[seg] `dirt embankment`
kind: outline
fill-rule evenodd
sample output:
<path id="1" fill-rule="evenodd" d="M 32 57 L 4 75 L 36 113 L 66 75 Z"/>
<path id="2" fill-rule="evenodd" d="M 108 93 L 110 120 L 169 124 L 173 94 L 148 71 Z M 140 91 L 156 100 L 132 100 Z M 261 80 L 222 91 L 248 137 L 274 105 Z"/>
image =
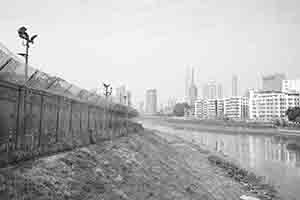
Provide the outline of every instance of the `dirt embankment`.
<path id="1" fill-rule="evenodd" d="M 204 120 L 194 120 L 174 119 L 155 117 L 150 118 L 140 118 L 141 121 L 151 122 L 151 121 L 157 124 L 171 126 L 177 129 L 184 129 L 196 131 L 204 131 L 218 133 L 228 134 L 239 133 L 255 135 L 274 135 L 279 136 L 300 137 L 300 130 L 285 128 L 279 128 L 266 124 L 267 125 L 256 123 L 248 123 L 244 122 L 242 123 L 234 122 L 216 121 L 212 120 L 208 121 Z"/>
<path id="2" fill-rule="evenodd" d="M 0 170 L 0 200 L 24 199 L 43 200 L 47 199 L 58 200 L 84 200 L 129 199 L 127 200 L 157 199 L 162 200 L 167 199 L 172 200 L 176 199 L 181 200 L 186 199 L 213 200 L 218 199 L 237 200 L 242 194 L 252 194 L 239 182 L 225 175 L 224 170 L 214 165 L 208 160 L 210 153 L 187 143 L 173 136 L 163 137 L 156 135 L 149 131 L 144 131 L 139 133 L 115 139 L 112 143 L 108 141 L 98 145 L 97 144 L 75 150 L 71 152 L 67 152 L 25 163 L 12 167 Z"/>

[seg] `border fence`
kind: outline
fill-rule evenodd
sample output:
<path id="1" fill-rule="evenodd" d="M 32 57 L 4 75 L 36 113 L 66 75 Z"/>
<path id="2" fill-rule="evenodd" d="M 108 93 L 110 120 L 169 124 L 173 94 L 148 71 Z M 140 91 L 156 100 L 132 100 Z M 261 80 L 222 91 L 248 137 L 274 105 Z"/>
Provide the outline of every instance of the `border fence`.
<path id="1" fill-rule="evenodd" d="M 0 43 L 0 166 L 45 154 L 74 148 L 92 143 L 99 139 L 108 139 L 115 135 L 126 133 L 128 130 L 127 118 L 137 115 L 136 111 L 129 107 L 111 102 L 96 93 L 82 89 L 60 78 L 44 73 L 29 66 L 29 79 L 24 82 L 24 64 L 12 53 Z"/>
<path id="2" fill-rule="evenodd" d="M 42 154 L 70 149 L 89 144 L 98 139 L 109 139 L 112 134 L 123 134 L 127 132 L 126 125 L 127 110 L 121 109 L 114 105 L 110 104 L 96 105 L 49 93 L 44 91 L 26 88 L 22 86 L 6 82 L 0 81 L 0 166 Z M 134 113 L 130 112 L 129 117 L 134 116 Z"/>

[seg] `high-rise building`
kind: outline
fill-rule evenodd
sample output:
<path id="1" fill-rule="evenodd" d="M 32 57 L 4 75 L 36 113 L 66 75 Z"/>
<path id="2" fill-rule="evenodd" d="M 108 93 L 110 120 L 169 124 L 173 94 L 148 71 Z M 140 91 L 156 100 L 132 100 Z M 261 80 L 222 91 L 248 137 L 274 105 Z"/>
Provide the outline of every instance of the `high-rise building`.
<path id="1" fill-rule="evenodd" d="M 235 75 L 233 75 L 232 78 L 232 96 L 238 96 L 238 77 Z"/>
<path id="2" fill-rule="evenodd" d="M 271 120 L 283 118 L 287 115 L 285 115 L 286 110 L 290 107 L 299 107 L 300 105 L 300 97 L 299 93 L 286 93 L 279 91 L 256 91 L 252 90 L 251 92 L 250 90 L 249 107 L 249 115 L 250 119 L 261 120 Z"/>
<path id="3" fill-rule="evenodd" d="M 125 85 L 123 85 L 117 88 L 116 89 L 116 96 L 115 98 L 117 103 L 124 104 L 124 105 L 126 104 L 124 96 L 128 95 L 126 93 L 126 89 Z"/>
<path id="4" fill-rule="evenodd" d="M 131 100 L 132 96 L 130 91 L 126 91 L 126 100 L 125 105 L 130 106 L 132 105 L 132 98 Z"/>
<path id="5" fill-rule="evenodd" d="M 203 86 L 203 98 L 212 99 L 216 99 L 217 95 L 217 85 L 215 81 L 209 81 L 208 83 Z"/>
<path id="6" fill-rule="evenodd" d="M 207 102 L 207 118 L 210 119 L 216 119 L 217 117 L 217 100 L 215 99 L 208 99 Z"/>
<path id="7" fill-rule="evenodd" d="M 300 91 L 300 79 L 296 79 L 298 80 L 283 80 L 282 83 L 282 92 L 294 92 L 299 93 Z"/>
<path id="8" fill-rule="evenodd" d="M 176 104 L 176 99 L 174 98 L 169 98 L 167 103 L 164 107 L 164 114 L 172 114 L 175 106 Z"/>
<path id="9" fill-rule="evenodd" d="M 198 95 L 197 88 L 194 82 L 194 70 L 192 67 L 192 76 L 191 83 L 189 89 L 189 102 L 188 100 L 189 105 L 193 106 L 196 100 Z"/>
<path id="10" fill-rule="evenodd" d="M 282 81 L 286 79 L 286 78 L 285 74 L 281 73 L 276 73 L 271 75 L 265 76 L 262 77 L 262 90 L 265 91 L 282 91 Z"/>
<path id="11" fill-rule="evenodd" d="M 209 93 L 208 90 L 209 92 L 208 85 L 209 84 L 204 84 L 202 88 L 202 98 L 203 98 L 207 99 L 209 94 L 207 93 Z"/>
<path id="12" fill-rule="evenodd" d="M 217 99 L 217 118 L 222 119 L 224 118 L 224 106 L 225 100 L 221 98 L 222 99 Z"/>
<path id="13" fill-rule="evenodd" d="M 223 118 L 224 114 L 224 99 L 197 99 L 195 103 L 195 114 L 194 116 L 201 119 L 212 119 Z"/>
<path id="14" fill-rule="evenodd" d="M 150 89 L 146 91 L 146 110 L 145 110 L 147 114 L 152 114 L 152 115 L 157 113 L 157 93 L 156 89 Z"/>
<path id="15" fill-rule="evenodd" d="M 223 89 L 222 84 L 218 84 L 217 91 L 217 95 L 218 99 L 224 98 L 223 97 Z"/>
<path id="16" fill-rule="evenodd" d="M 126 89 L 125 85 L 123 85 L 117 88 L 116 89 L 116 93 L 114 98 L 113 98 L 117 104 L 118 103 L 128 106 L 131 106 L 131 96 L 132 96 L 130 91 Z"/>
<path id="17" fill-rule="evenodd" d="M 242 119 L 246 119 L 248 118 L 249 108 L 248 104 L 249 102 L 247 97 L 233 96 L 229 98 L 227 98 L 225 99 L 224 104 L 224 116 L 225 116 L 230 119 L 240 120 Z"/>
<path id="18" fill-rule="evenodd" d="M 197 99 L 195 102 L 195 111 L 194 116 L 201 119 L 206 119 L 207 117 L 207 103 L 208 105 L 207 99 L 201 98 L 203 99 Z"/>
<path id="19" fill-rule="evenodd" d="M 190 90 L 189 92 L 190 89 L 191 83 L 191 78 L 190 67 L 188 67 L 186 68 L 185 81 L 185 101 L 187 102 L 191 101 L 189 99 Z"/>
<path id="20" fill-rule="evenodd" d="M 144 102 L 143 101 L 139 103 L 139 111 L 140 113 L 144 113 Z"/>

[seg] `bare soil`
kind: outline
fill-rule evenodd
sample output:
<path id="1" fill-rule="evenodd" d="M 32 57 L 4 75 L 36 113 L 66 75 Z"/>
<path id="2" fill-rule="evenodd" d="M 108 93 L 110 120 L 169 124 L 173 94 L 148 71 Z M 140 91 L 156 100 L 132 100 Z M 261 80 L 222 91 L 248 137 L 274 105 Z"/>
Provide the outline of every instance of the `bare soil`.
<path id="1" fill-rule="evenodd" d="M 108 141 L 75 150 L 27 162 L 0 170 L 0 200 L 20 199 L 41 200 L 51 199 L 56 200 L 104 200 L 109 199 L 140 200 L 144 199 L 173 200 L 195 199 L 204 200 L 238 200 L 242 194 L 256 196 L 240 182 L 228 176 L 226 171 L 213 163 L 208 159 L 212 154 L 175 136 L 164 133 L 157 134 L 150 131 L 141 131 L 141 132 L 118 138 L 112 142 Z"/>

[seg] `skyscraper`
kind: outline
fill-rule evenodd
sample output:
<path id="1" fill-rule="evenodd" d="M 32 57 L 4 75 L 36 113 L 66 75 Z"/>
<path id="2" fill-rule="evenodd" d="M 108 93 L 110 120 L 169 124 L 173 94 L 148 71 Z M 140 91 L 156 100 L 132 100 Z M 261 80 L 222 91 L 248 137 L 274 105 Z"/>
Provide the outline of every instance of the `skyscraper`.
<path id="1" fill-rule="evenodd" d="M 139 106 L 139 111 L 140 113 L 144 113 L 144 102 L 142 102 L 144 101 L 140 102 L 138 106 Z"/>
<path id="2" fill-rule="evenodd" d="M 189 99 L 188 103 L 192 106 L 193 106 L 197 98 L 198 92 L 197 93 L 197 88 L 194 82 L 194 68 L 192 68 L 192 72 L 191 83 L 189 89 Z"/>
<path id="3" fill-rule="evenodd" d="M 186 72 L 185 87 L 185 100 L 188 104 L 193 105 L 195 101 L 197 98 L 198 92 L 194 79 L 195 78 L 194 73 L 194 69 L 193 67 L 191 68 L 188 67 Z"/>
<path id="4" fill-rule="evenodd" d="M 130 106 L 132 105 L 132 99 L 131 101 L 132 96 L 130 91 L 127 90 L 126 93 L 126 100 L 125 105 Z"/>
<path id="5" fill-rule="evenodd" d="M 117 103 L 124 104 L 126 104 L 124 96 L 126 96 L 126 89 L 125 85 L 123 85 L 117 88 L 116 89 L 116 99 Z"/>
<path id="6" fill-rule="evenodd" d="M 232 78 L 232 96 L 238 96 L 238 77 L 235 75 L 233 75 Z"/>
<path id="7" fill-rule="evenodd" d="M 295 79 L 297 80 L 283 80 L 282 83 L 282 92 L 300 92 L 300 79 Z"/>
<path id="8" fill-rule="evenodd" d="M 222 84 L 219 83 L 218 86 L 217 91 L 218 89 L 217 93 L 217 97 L 220 99 L 224 98 L 223 97 L 223 89 Z"/>
<path id="9" fill-rule="evenodd" d="M 189 91 L 191 82 L 190 69 L 189 67 L 186 68 L 185 81 L 185 101 L 188 102 L 189 102 Z"/>
<path id="10" fill-rule="evenodd" d="M 210 99 L 215 99 L 217 96 L 217 86 L 216 81 L 209 81 L 208 83 L 203 86 L 203 98 Z"/>
<path id="11" fill-rule="evenodd" d="M 116 89 L 116 94 L 114 100 L 115 98 L 116 102 L 127 106 L 131 106 L 131 93 L 128 89 L 127 91 L 125 85 L 123 85 L 117 88 Z"/>
<path id="12" fill-rule="evenodd" d="M 207 99 L 209 95 L 208 92 L 209 94 L 209 88 L 207 83 L 203 85 L 202 92 L 202 98 Z"/>
<path id="13" fill-rule="evenodd" d="M 157 110 L 157 93 L 156 89 L 150 89 L 146 91 L 146 113 L 148 114 L 152 114 L 150 115 L 156 114 Z"/>
<path id="14" fill-rule="evenodd" d="M 275 74 L 264 76 L 262 78 L 262 89 L 265 91 L 282 91 L 282 81 L 286 79 L 286 78 L 285 74 L 281 73 L 275 73 Z"/>

